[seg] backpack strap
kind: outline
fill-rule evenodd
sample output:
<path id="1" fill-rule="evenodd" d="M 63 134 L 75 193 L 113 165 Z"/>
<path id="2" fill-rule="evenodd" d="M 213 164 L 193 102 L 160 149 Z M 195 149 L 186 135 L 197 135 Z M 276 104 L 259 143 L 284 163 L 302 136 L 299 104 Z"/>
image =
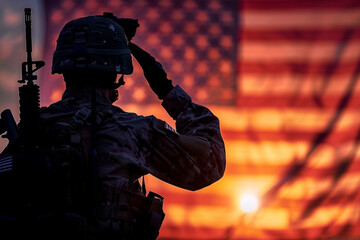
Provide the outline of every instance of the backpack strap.
<path id="1" fill-rule="evenodd" d="M 72 120 L 73 118 L 74 123 L 79 125 L 83 125 L 87 119 L 91 116 L 91 109 L 86 106 L 85 106 L 76 112 L 77 113 L 73 116 Z"/>

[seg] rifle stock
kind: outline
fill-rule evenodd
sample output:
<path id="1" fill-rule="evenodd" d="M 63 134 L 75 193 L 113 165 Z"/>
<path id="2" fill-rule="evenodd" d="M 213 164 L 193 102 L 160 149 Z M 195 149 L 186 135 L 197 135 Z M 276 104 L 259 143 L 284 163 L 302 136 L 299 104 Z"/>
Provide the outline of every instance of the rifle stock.
<path id="1" fill-rule="evenodd" d="M 11 112 L 11 110 L 7 109 L 1 113 L 0 126 L 0 132 L 1 134 L 5 132 L 6 132 L 6 134 L 1 136 L 4 138 L 8 138 L 9 142 L 10 143 L 14 142 L 18 137 L 19 133 L 19 131 L 13 116 Z"/>

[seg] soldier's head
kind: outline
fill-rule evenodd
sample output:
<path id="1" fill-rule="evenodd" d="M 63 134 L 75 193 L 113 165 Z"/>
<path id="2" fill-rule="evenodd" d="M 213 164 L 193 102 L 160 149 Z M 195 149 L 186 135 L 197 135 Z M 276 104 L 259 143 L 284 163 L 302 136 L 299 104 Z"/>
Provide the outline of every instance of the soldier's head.
<path id="1" fill-rule="evenodd" d="M 63 28 L 58 37 L 56 49 L 53 55 L 52 74 L 58 73 L 63 75 L 67 85 L 89 85 L 104 88 L 114 89 L 121 85 L 116 83 L 117 75 L 130 74 L 133 72 L 133 68 L 130 49 L 128 47 L 128 42 L 123 28 L 115 21 L 106 17 L 100 16 L 90 16 L 73 20 L 67 23 Z"/>

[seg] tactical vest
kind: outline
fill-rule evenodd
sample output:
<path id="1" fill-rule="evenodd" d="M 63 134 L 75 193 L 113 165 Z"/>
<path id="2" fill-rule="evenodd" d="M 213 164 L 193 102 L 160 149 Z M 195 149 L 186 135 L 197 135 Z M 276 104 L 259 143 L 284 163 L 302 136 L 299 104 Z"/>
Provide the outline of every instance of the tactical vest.
<path id="1" fill-rule="evenodd" d="M 45 116 L 42 129 L 39 148 L 29 156 L 24 152 L 24 147 L 20 139 L 9 145 L 0 157 L 0 191 L 2 192 L 0 200 L 0 211 L 12 213 L 17 209 L 18 214 L 28 212 L 22 208 L 29 208 L 29 211 L 45 212 L 67 210 L 75 210 L 80 213 L 85 212 L 83 199 L 89 190 L 88 182 L 89 178 L 88 171 L 89 166 L 87 161 L 88 157 L 90 137 L 89 125 L 86 121 L 91 111 L 85 107 L 78 111 L 59 114 L 50 117 Z"/>
<path id="2" fill-rule="evenodd" d="M 31 162 L 26 162 L 22 152 L 21 142 L 16 142 L 5 151 L 0 158 L 0 189 L 1 193 L 0 204 L 0 215 L 7 215 L 23 217 L 25 213 L 32 212 L 36 215 L 46 214 L 50 212 L 69 212 L 81 216 L 105 219 L 117 219 L 121 221 L 125 220 L 134 223 L 134 232 L 139 235 L 134 239 L 156 239 L 165 215 L 163 211 L 163 197 L 151 192 L 147 197 L 137 194 L 125 192 L 116 197 L 116 202 L 109 203 L 112 206 L 98 207 L 94 208 L 92 199 L 94 192 L 92 181 L 94 176 L 89 161 L 89 156 L 91 145 L 91 124 L 90 120 L 91 108 L 84 106 L 80 110 L 65 112 L 55 112 L 48 108 L 42 115 L 42 127 L 40 148 L 32 158 Z M 97 110 L 96 125 L 101 124 L 102 118 L 112 113 L 110 108 Z M 131 208 L 131 212 L 125 210 L 121 207 L 128 204 Z M 106 194 L 113 195 L 110 189 Z"/>

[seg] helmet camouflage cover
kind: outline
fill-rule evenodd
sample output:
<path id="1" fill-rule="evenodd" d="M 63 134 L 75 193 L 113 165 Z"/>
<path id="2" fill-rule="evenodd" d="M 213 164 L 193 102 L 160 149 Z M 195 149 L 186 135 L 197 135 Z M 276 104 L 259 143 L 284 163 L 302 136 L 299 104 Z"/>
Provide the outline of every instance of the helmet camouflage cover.
<path id="1" fill-rule="evenodd" d="M 117 23 L 111 19 L 100 16 L 89 16 L 72 20 L 65 25 L 59 35 L 57 42 L 57 46 L 53 56 L 52 73 L 63 73 L 70 70 L 79 69 L 101 70 L 121 74 L 131 74 L 133 71 L 130 49 L 128 47 L 128 42 L 123 28 Z"/>

